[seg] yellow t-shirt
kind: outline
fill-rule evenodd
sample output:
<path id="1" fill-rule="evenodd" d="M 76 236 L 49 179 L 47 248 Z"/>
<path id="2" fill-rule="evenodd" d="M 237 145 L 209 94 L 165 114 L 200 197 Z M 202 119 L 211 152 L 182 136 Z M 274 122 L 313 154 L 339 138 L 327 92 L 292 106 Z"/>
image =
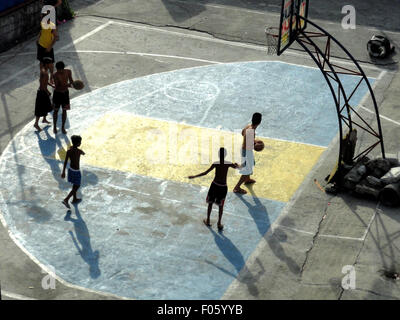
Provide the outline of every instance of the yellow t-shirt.
<path id="1" fill-rule="evenodd" d="M 49 23 L 51 24 L 46 24 L 42 22 L 41 25 L 41 32 L 39 40 L 39 45 L 45 48 L 49 48 L 53 42 L 54 36 L 52 32 L 55 28 L 55 24 L 51 22 Z"/>

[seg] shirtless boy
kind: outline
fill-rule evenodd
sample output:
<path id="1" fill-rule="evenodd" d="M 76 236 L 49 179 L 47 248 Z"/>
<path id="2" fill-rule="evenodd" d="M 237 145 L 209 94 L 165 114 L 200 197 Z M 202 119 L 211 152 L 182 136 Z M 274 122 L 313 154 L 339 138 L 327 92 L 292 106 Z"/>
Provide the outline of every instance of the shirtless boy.
<path id="1" fill-rule="evenodd" d="M 55 88 L 53 96 L 54 109 L 53 118 L 54 126 L 53 130 L 56 135 L 57 133 L 57 127 L 58 111 L 61 105 L 62 109 L 62 133 L 65 134 L 67 133 L 65 129 L 65 124 L 67 117 L 67 110 L 70 110 L 70 103 L 69 92 L 68 88 L 72 86 L 73 81 L 72 74 L 71 70 L 65 69 L 65 65 L 62 61 L 56 62 L 56 67 L 57 71 L 54 75 Z"/>
<path id="2" fill-rule="evenodd" d="M 69 210 L 70 206 L 68 202 L 71 197 L 73 197 L 72 203 L 77 203 L 82 200 L 76 197 L 77 190 L 78 190 L 81 184 L 80 160 L 80 156 L 86 154 L 82 150 L 78 148 L 81 144 L 82 138 L 79 136 L 73 135 L 71 138 L 72 143 L 72 147 L 67 151 L 63 169 L 61 176 L 63 180 L 65 177 L 65 169 L 69 159 L 70 163 L 68 171 L 68 181 L 73 185 L 71 191 L 68 195 L 62 202 Z"/>
<path id="3" fill-rule="evenodd" d="M 242 163 L 240 172 L 241 176 L 237 184 L 233 190 L 234 193 L 246 194 L 248 192 L 240 187 L 243 184 L 251 184 L 257 182 L 249 177 L 253 174 L 253 168 L 255 164 L 254 157 L 254 150 L 253 152 L 255 141 L 255 131 L 258 126 L 261 122 L 263 116 L 259 113 L 254 113 L 252 117 L 252 123 L 246 126 L 242 131 L 243 140 L 242 149 Z"/>
<path id="4" fill-rule="evenodd" d="M 215 177 L 210 186 L 206 200 L 208 204 L 207 218 L 203 220 L 204 224 L 207 226 L 211 226 L 210 221 L 210 215 L 212 210 L 213 202 L 219 206 L 219 214 L 218 221 L 217 225 L 219 230 L 223 230 L 223 226 L 221 222 L 223 211 L 224 202 L 227 194 L 228 188 L 226 183 L 228 170 L 230 168 L 237 168 L 240 166 L 236 163 L 232 163 L 225 161 L 226 153 L 226 148 L 220 148 L 219 153 L 220 161 L 213 163 L 209 169 L 204 172 L 194 176 L 190 176 L 187 178 L 192 179 L 198 177 L 203 176 L 207 174 L 215 168 Z"/>
<path id="5" fill-rule="evenodd" d="M 52 62 L 50 58 L 46 57 L 43 60 L 43 64 L 40 70 L 40 86 L 37 92 L 36 100 L 35 105 L 35 112 L 34 112 L 36 119 L 34 126 L 39 132 L 42 130 L 39 126 L 38 122 L 40 117 L 44 117 L 43 118 L 42 122 L 49 124 L 51 123 L 46 119 L 47 113 L 53 110 L 53 107 L 50 98 L 51 94 L 48 89 L 49 81 L 49 76 L 48 71 Z"/>

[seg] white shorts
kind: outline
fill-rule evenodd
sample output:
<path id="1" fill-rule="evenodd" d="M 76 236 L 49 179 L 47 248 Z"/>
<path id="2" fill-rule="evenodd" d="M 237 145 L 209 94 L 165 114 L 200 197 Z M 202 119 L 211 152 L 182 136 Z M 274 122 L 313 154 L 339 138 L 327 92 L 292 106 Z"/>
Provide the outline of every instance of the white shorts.
<path id="1" fill-rule="evenodd" d="M 254 154 L 253 150 L 250 150 L 242 149 L 242 167 L 239 171 L 240 174 L 243 175 L 252 175 L 254 166 L 255 165 Z"/>

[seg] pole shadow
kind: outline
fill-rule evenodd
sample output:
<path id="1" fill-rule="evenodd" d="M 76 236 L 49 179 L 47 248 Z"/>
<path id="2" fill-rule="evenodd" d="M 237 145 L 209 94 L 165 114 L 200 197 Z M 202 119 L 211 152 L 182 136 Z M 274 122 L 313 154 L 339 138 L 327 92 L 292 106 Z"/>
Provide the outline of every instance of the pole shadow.
<path id="1" fill-rule="evenodd" d="M 205 262 L 215 267 L 226 274 L 243 283 L 247 285 L 249 291 L 252 295 L 256 297 L 260 294 L 256 284 L 261 276 L 261 275 L 265 273 L 265 270 L 258 259 L 255 260 L 260 264 L 261 271 L 255 275 L 251 273 L 249 269 L 246 267 L 245 262 L 243 256 L 237 247 L 233 244 L 231 240 L 223 234 L 223 231 L 215 232 L 212 228 L 208 227 L 208 228 L 214 237 L 214 240 L 217 246 L 226 259 L 233 265 L 236 270 L 237 274 L 233 273 L 230 271 L 218 265 L 213 262 L 206 259 Z M 242 272 L 240 276 L 239 275 L 240 272 Z"/>
<path id="2" fill-rule="evenodd" d="M 267 232 L 271 225 L 267 209 L 257 196 L 251 186 L 249 188 L 252 198 L 254 202 L 254 205 L 247 200 L 246 197 L 236 193 L 235 194 L 247 207 L 250 215 L 253 219 L 257 226 L 260 234 L 264 239 L 267 243 L 276 257 L 282 261 L 285 262 L 289 269 L 293 274 L 298 275 L 301 269 L 297 264 L 291 257 L 287 255 L 280 243 L 280 241 L 285 241 L 287 238 L 286 234 L 281 230 L 279 232 L 279 239 L 274 234 L 270 236 L 266 235 Z"/>

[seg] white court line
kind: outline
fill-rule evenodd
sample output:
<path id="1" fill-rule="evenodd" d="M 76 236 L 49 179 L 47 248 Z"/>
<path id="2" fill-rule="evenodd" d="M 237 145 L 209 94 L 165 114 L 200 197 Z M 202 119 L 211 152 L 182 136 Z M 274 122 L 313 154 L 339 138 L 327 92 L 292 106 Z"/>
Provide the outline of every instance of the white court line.
<path id="1" fill-rule="evenodd" d="M 382 116 L 380 113 L 379 117 L 395 124 L 400 126 L 400 123 L 385 116 Z M 375 111 L 372 111 L 365 107 L 361 105 L 360 108 L 361 108 L 366 111 L 370 113 L 376 114 L 375 113 Z"/>
<path id="2" fill-rule="evenodd" d="M 153 54 L 141 52 L 119 51 L 111 51 L 89 50 L 76 50 L 72 51 L 68 50 L 65 50 L 61 52 L 64 53 L 90 53 L 111 54 L 132 55 L 145 56 L 156 57 L 171 58 L 178 59 L 195 61 L 208 63 L 215 64 L 220 64 L 223 62 L 194 58 L 181 56 L 169 55 L 157 54 Z M 14 55 L 8 55 L 0 56 L 0 58 L 6 57 L 10 57 L 28 55 L 33 55 L 37 53 L 35 52 L 24 52 L 26 53 L 21 53 Z"/>
<path id="3" fill-rule="evenodd" d="M 154 94 L 163 90 L 163 88 L 159 89 L 152 91 L 147 94 L 136 99 L 121 105 L 116 108 L 113 109 L 108 112 L 109 113 L 114 113 L 114 112 L 123 108 L 131 104 L 142 100 Z M 152 119 L 151 117 L 146 117 L 144 118 L 151 119 Z M 132 116 L 132 114 L 130 113 L 128 114 Z"/>
<path id="4" fill-rule="evenodd" d="M 23 246 L 20 242 L 9 229 L 2 212 L 0 210 L 0 221 L 3 225 L 12 241 L 36 264 L 43 270 L 49 274 L 53 272 L 47 266 L 43 264 Z M 125 297 L 112 294 L 104 292 L 98 291 L 75 285 L 66 281 L 60 277 L 56 273 L 55 278 L 62 284 L 68 287 L 87 292 L 94 293 L 99 295 L 117 298 L 122 299 L 131 300 Z M 108 22 L 98 27 L 67 45 L 56 51 L 64 50 L 84 40 L 94 34 L 100 31 L 112 23 L 113 22 L 109 21 Z M 7 79 L 0 82 L 0 86 L 14 79 L 36 64 L 32 64 L 16 73 L 12 76 Z M 28 124 L 25 128 L 18 133 L 16 137 L 9 142 L 7 146 L 4 150 L 8 150 L 12 144 L 14 140 L 28 129 Z M 5 202 L 2 194 L 0 191 L 0 201 L 4 203 Z M 2 162 L 5 151 L 0 156 L 0 163 Z"/>
<path id="5" fill-rule="evenodd" d="M 365 231 L 363 236 L 359 238 L 334 235 L 320 234 L 319 236 L 321 237 L 341 239 L 347 240 L 364 241 L 370 227 L 375 217 L 376 213 L 375 212 L 368 225 Z M 277 224 L 275 224 L 270 226 L 273 232 L 276 228 L 283 228 L 302 233 L 310 235 L 314 235 L 314 233 L 307 231 L 298 229 Z M 132 193 L 136 193 L 141 195 L 155 197 L 152 195 L 138 191 L 127 188 L 122 187 L 111 184 L 105 184 L 108 186 L 115 189 L 127 191 Z M 238 215 L 224 209 L 225 214 L 233 216 L 250 221 L 254 221 L 255 220 L 248 217 Z M 156 196 L 157 199 L 178 203 L 187 203 L 184 201 L 174 199 L 170 199 L 165 197 L 160 196 L 158 197 Z M 202 209 L 205 209 L 205 206 L 195 205 L 191 206 Z"/>
<path id="6" fill-rule="evenodd" d="M 167 0 L 170 2 L 177 2 L 184 3 L 188 5 L 195 5 L 205 7 L 209 7 L 214 8 L 227 10 L 228 9 L 236 11 L 252 13 L 252 14 L 265 15 L 278 16 L 279 18 L 280 14 L 279 14 L 267 12 L 261 12 L 254 10 L 245 9 L 232 7 L 230 6 L 221 6 L 204 3 L 198 3 L 185 1 L 179 0 Z M 280 6 L 274 5 L 267 5 L 270 7 L 276 7 L 280 8 Z"/>
<path id="7" fill-rule="evenodd" d="M 54 278 L 62 284 L 68 287 L 79 290 L 104 296 L 110 297 L 127 300 L 131 300 L 132 299 L 121 296 L 118 296 L 110 293 L 99 291 L 93 290 L 88 288 L 75 285 L 66 281 L 57 275 L 53 273 L 53 270 L 50 270 L 47 265 L 43 264 L 32 254 L 22 245 L 17 237 L 8 229 L 8 225 L 4 217 L 2 212 L 0 210 L 0 221 L 3 225 L 12 241 L 36 264 L 43 270 L 48 274 L 54 275 Z M 5 202 L 2 194 L 0 191 L 0 201 Z M 0 161 L 1 163 L 1 156 Z"/>
<path id="8" fill-rule="evenodd" d="M 105 185 L 116 189 L 125 191 L 138 194 L 143 195 L 147 197 L 156 198 L 160 200 L 163 200 L 175 203 L 187 204 L 187 202 L 181 200 L 171 199 L 161 196 L 157 196 L 149 194 L 135 190 L 123 187 L 108 183 L 109 184 L 105 184 Z M 225 215 L 229 215 L 241 218 L 246 220 L 253 221 L 255 220 L 246 216 L 242 216 L 238 215 L 226 210 L 224 210 Z M 206 210 L 206 206 L 194 205 L 193 204 L 190 206 L 197 208 Z M 214 211 L 218 210 L 215 207 Z"/>
<path id="9" fill-rule="evenodd" d="M 308 231 L 302 230 L 301 230 L 294 228 L 290 227 L 277 224 L 274 224 L 274 225 L 271 229 L 273 233 L 275 230 L 275 229 L 280 228 L 288 229 L 294 231 L 301 233 L 307 234 L 310 235 L 314 235 L 314 233 Z"/>
<path id="10" fill-rule="evenodd" d="M 379 82 L 387 73 L 387 71 L 383 70 L 385 71 L 381 71 L 379 75 L 376 79 L 376 81 L 372 84 L 371 88 L 373 92 L 374 91 L 376 87 Z M 370 98 L 370 92 L 368 89 L 368 91 L 361 100 L 359 104 L 357 105 L 361 106 L 364 105 L 366 100 L 369 98 Z M 364 81 L 365 83 L 365 80 Z"/>
<path id="11" fill-rule="evenodd" d="M 90 53 L 109 54 L 132 55 L 144 56 L 159 57 L 187 60 L 202 62 L 213 64 L 232 64 L 238 62 L 225 62 L 209 60 L 189 57 L 173 55 L 153 54 L 142 52 L 119 51 L 95 50 L 76 50 L 72 51 L 66 50 L 61 53 Z M 304 68 L 319 70 L 319 68 L 314 66 L 310 66 L 304 65 L 288 62 L 284 62 L 277 60 L 266 60 L 264 61 L 282 63 L 295 66 L 300 66 Z M 11 57 L 27 55 L 33 55 L 37 52 L 24 52 L 26 53 L 21 53 L 14 55 L 8 55 L 0 56 L 0 58 L 5 57 Z M 258 62 L 260 61 L 240 61 L 240 63 L 247 63 Z M 251 69 L 256 71 L 261 72 L 267 73 L 267 71 L 258 70 L 256 69 Z M 383 73 L 387 73 L 386 71 L 382 71 Z M 373 77 L 367 77 L 370 78 L 376 79 Z"/>
<path id="12" fill-rule="evenodd" d="M 119 25 L 127 26 L 138 29 L 156 31 L 162 33 L 166 33 L 188 38 L 196 39 L 206 41 L 224 44 L 239 47 L 252 49 L 266 52 L 266 46 L 248 44 L 226 40 L 207 37 L 177 32 L 176 31 L 166 30 L 154 27 L 145 26 L 122 22 L 112 21 L 112 24 Z M 311 59 L 308 54 L 304 54 L 286 50 L 282 55 L 287 55 L 302 56 L 300 57 Z M 341 60 L 343 59 L 330 58 L 330 61 L 333 62 L 350 65 L 354 66 L 354 63 Z M 368 65 L 363 63 L 359 63 L 364 68 L 368 68 L 378 71 L 382 70 L 374 66 Z M 99 21 L 101 20 L 96 20 L 92 19 L 95 21 Z"/>
<path id="13" fill-rule="evenodd" d="M 364 96 L 359 104 L 359 108 L 360 108 L 370 113 L 376 114 L 375 113 L 375 111 L 373 111 L 365 107 L 364 106 L 365 102 L 369 97 L 370 99 L 370 93 L 369 90 L 365 96 Z M 372 90 L 376 90 L 375 89 L 379 82 L 388 72 L 386 71 L 382 71 L 372 86 Z M 382 116 L 380 113 L 379 117 L 395 124 L 400 126 L 400 123 L 385 116 Z"/>
<path id="14" fill-rule="evenodd" d="M 113 22 L 109 21 L 98 27 L 77 39 L 55 51 L 55 53 L 59 53 L 61 51 L 71 47 L 81 42 L 87 38 L 102 30 L 108 26 Z M 16 78 L 31 68 L 37 65 L 37 63 L 34 63 L 30 65 L 8 77 L 8 78 L 2 81 L 0 81 L 0 86 L 1 86 L 6 83 L 7 83 Z"/>
<path id="15" fill-rule="evenodd" d="M 335 235 L 319 234 L 318 236 L 320 237 L 333 238 L 349 240 L 362 241 L 364 241 L 373 222 L 379 209 L 379 205 L 380 203 L 378 202 L 375 209 L 374 213 L 371 218 L 364 232 L 363 236 L 359 238 L 342 236 Z M 280 228 L 279 227 L 295 231 L 301 233 L 312 235 L 316 234 L 308 231 L 306 231 L 297 229 L 277 224 L 270 228 L 273 232 L 276 228 Z"/>
<path id="16" fill-rule="evenodd" d="M 192 38 L 195 37 L 201 38 L 203 40 L 225 43 L 231 45 L 242 47 L 251 48 L 264 51 L 265 47 L 236 43 L 223 40 L 211 39 L 203 37 L 195 36 L 191 36 Z M 37 264 L 44 270 L 48 271 L 47 270 L 46 266 L 42 265 L 39 261 L 26 250 L 12 234 L 8 229 L 9 236 L 20 248 L 24 252 Z M 105 25 L 101 26 L 84 36 L 76 40 L 72 43 L 68 45 L 61 48 L 60 50 L 65 49 L 81 41 L 104 28 L 113 22 L 107 22 Z M 93 292 L 98 293 L 104 295 L 114 296 L 115 295 L 110 295 L 103 292 L 97 292 L 89 289 L 76 286 L 66 282 L 62 279 L 57 276 L 58 281 L 69 287 L 75 288 L 89 292 Z M 31 66 L 20 71 L 9 78 L 5 81 L 0 82 L 0 86 L 1 85 L 15 78 L 22 73 L 31 67 Z M 0 220 L 6 228 L 7 225 L 0 211 Z M 179 33 L 158 29 L 158 31 L 161 31 L 178 34 L 182 37 L 184 35 Z M 372 68 L 377 69 L 377 68 L 369 66 L 365 66 L 368 68 Z M 305 57 L 309 57 L 306 55 L 296 54 Z M 144 29 L 157 29 L 147 27 Z M 336 60 L 342 63 L 344 61 Z M 128 26 L 134 27 L 132 24 Z M 308 233 L 307 231 L 303 231 L 304 233 Z M 331 236 L 334 237 L 341 237 L 339 236 Z M 368 232 L 368 230 L 365 231 Z"/>
<path id="17" fill-rule="evenodd" d="M 77 50 L 73 51 L 63 51 L 63 53 L 89 53 L 112 54 L 135 55 L 143 56 L 162 57 L 180 59 L 187 60 L 196 61 L 214 64 L 223 64 L 223 62 L 201 59 L 179 56 L 172 55 L 152 54 L 139 52 L 119 51 L 111 51 L 89 50 Z M 374 113 L 368 109 L 362 106 L 365 102 L 370 96 L 369 91 L 362 99 L 360 103 L 360 107 L 369 112 Z M 387 75 L 387 71 L 381 71 L 378 77 L 376 82 L 372 85 L 372 89 L 374 89 L 380 79 L 381 80 L 386 73 Z M 139 98 L 134 101 L 139 101 L 144 98 L 162 90 L 159 89 Z M 379 116 L 382 118 L 392 122 L 400 126 L 400 123 L 399 123 L 384 116 Z M 284 63 L 297 66 L 307 67 L 299 64 L 291 63 L 284 62 Z M 322 146 L 305 143 L 301 143 L 303 144 L 326 148 L 325 146 Z M 127 104 L 120 106 L 117 110 L 122 108 L 130 104 L 131 102 L 127 103 Z M 34 52 L 30 53 L 23 53 L 17 55 L 25 55 L 34 54 Z M 294 142 L 294 141 L 275 139 L 276 140 L 288 142 Z M 308 67 L 311 68 L 316 69 L 315 67 Z M 255 62 L 253 61 L 247 61 L 250 62 Z M 281 63 L 281 61 L 276 61 Z M 265 137 L 271 139 L 273 138 Z"/>
<path id="18" fill-rule="evenodd" d="M 349 240 L 362 241 L 363 241 L 363 237 L 360 238 L 350 237 L 335 235 L 319 234 L 318 236 L 320 237 L 333 238 Z M 273 231 L 277 228 L 282 228 L 287 229 L 301 233 L 302 233 L 314 236 L 316 234 L 311 232 L 302 230 L 277 224 L 276 226 L 275 224 Z"/>
<path id="19" fill-rule="evenodd" d="M 161 119 L 161 118 L 139 115 L 122 111 L 122 112 L 128 116 L 134 116 L 150 120 L 156 120 L 158 121 L 176 125 L 177 124 L 181 124 L 200 129 L 212 130 L 228 134 L 241 135 L 241 128 L 237 132 L 233 131 L 223 130 L 215 128 L 205 127 L 198 125 L 188 124 L 184 122 L 177 122 L 169 120 Z M 296 144 L 304 145 L 326 149 L 329 147 L 313 144 L 288 140 L 257 135 L 257 137 L 262 138 L 284 142 Z M 111 110 L 107 113 L 114 113 L 115 110 L 119 110 L 129 105 L 134 102 L 138 101 L 157 92 L 163 89 L 157 89 L 131 102 L 122 105 L 117 108 Z M 131 80 L 126 80 L 129 81 Z"/>
<path id="20" fill-rule="evenodd" d="M 385 30 L 381 30 L 374 28 L 367 28 L 367 30 L 375 32 L 384 33 L 398 35 L 400 35 L 400 32 L 390 31 Z"/>
<path id="21" fill-rule="evenodd" d="M 5 296 L 13 299 L 20 300 L 36 300 L 38 299 L 31 298 L 23 295 L 12 293 L 7 291 L 1 290 L 1 296 Z"/>

